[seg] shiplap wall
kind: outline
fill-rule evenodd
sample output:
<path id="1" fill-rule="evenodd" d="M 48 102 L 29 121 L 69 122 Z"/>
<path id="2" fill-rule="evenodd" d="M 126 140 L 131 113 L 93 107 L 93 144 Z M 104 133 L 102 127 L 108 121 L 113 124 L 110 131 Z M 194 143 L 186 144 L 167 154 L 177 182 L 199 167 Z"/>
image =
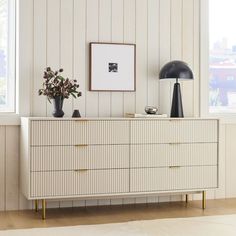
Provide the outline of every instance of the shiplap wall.
<path id="1" fill-rule="evenodd" d="M 30 103 L 30 108 L 24 106 L 21 112 L 35 116 L 51 116 L 52 106 L 45 98 L 37 96 L 37 90 L 41 87 L 43 70 L 47 66 L 57 69 L 63 66 L 66 76 L 78 79 L 83 96 L 76 100 L 66 100 L 64 106 L 64 110 L 67 116 L 71 116 L 73 109 L 78 108 L 83 116 L 123 116 L 125 112 L 142 112 L 146 105 L 157 105 L 161 112 L 169 114 L 173 82 L 159 81 L 158 74 L 161 67 L 170 60 L 179 59 L 188 62 L 195 74 L 195 81 L 182 83 L 182 90 L 185 116 L 197 116 L 199 112 L 199 49 L 200 45 L 199 38 L 199 16 L 200 0 L 19 0 L 20 21 L 19 50 L 21 60 L 19 64 L 20 79 L 27 81 L 24 91 L 20 91 L 20 96 Z M 90 41 L 136 43 L 137 47 L 137 92 L 88 92 L 89 66 L 89 45 Z M 31 207 L 32 203 L 27 203 L 20 193 L 18 181 L 19 169 L 19 126 L 1 126 L 0 131 L 1 144 L 0 155 L 0 210 L 21 209 Z M 231 152 L 227 148 L 226 156 L 222 154 L 220 174 L 221 188 L 208 194 L 211 198 L 230 196 L 236 196 L 236 190 L 232 191 L 234 172 L 227 169 L 235 162 Z M 131 198 L 125 199 L 54 202 L 50 204 L 51 207 L 78 206 L 112 204 L 123 204 L 145 202 L 172 201 L 181 199 L 181 196 L 167 197 Z M 226 140 L 230 140 L 236 126 L 222 126 L 223 134 L 226 133 Z M 233 152 L 235 147 L 232 142 L 226 145 Z M 220 151 L 225 154 L 224 147 Z M 222 142 L 226 141 L 222 135 Z"/>
<path id="2" fill-rule="evenodd" d="M 64 75 L 70 78 L 77 78 L 83 95 L 80 99 L 66 99 L 64 106 L 65 116 L 71 116 L 73 109 L 78 108 L 83 116 L 123 116 L 125 112 L 143 112 L 145 105 L 155 105 L 159 107 L 160 112 L 169 114 L 172 94 L 173 82 L 167 81 L 159 82 L 158 75 L 160 68 L 168 61 L 177 59 L 187 61 L 195 73 L 195 80 L 182 83 L 183 102 L 186 116 L 198 115 L 198 100 L 199 56 L 199 0 L 33 0 L 23 0 L 19 3 L 27 6 L 27 10 L 22 8 L 24 15 L 23 21 L 32 22 L 27 25 L 29 35 L 30 47 L 29 56 L 24 62 L 30 66 L 29 70 L 32 75 L 30 79 L 31 109 L 31 116 L 51 116 L 52 106 L 45 98 L 38 96 L 37 91 L 42 86 L 42 74 L 45 67 L 50 65 L 53 69 L 64 68 Z M 137 47 L 137 84 L 137 92 L 88 92 L 89 72 L 89 42 L 104 42 L 135 43 Z"/>

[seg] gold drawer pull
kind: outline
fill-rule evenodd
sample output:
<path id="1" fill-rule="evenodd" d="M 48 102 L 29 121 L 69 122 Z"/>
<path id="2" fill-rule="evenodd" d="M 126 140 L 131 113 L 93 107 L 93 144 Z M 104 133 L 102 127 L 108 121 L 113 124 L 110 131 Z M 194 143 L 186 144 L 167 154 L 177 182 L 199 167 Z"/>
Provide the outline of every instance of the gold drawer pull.
<path id="1" fill-rule="evenodd" d="M 180 166 L 169 166 L 170 169 L 176 169 L 182 167 Z"/>
<path id="2" fill-rule="evenodd" d="M 75 147 L 87 147 L 89 145 L 85 144 L 79 144 L 75 145 Z"/>
<path id="3" fill-rule="evenodd" d="M 76 169 L 73 171 L 78 172 L 85 172 L 89 170 L 87 169 Z"/>

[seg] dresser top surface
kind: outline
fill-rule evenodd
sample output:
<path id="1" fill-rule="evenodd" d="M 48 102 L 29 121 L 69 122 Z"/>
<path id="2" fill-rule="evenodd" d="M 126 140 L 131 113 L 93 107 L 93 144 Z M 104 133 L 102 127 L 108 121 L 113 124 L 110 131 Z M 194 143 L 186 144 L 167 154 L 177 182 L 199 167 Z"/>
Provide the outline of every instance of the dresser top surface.
<path id="1" fill-rule="evenodd" d="M 23 117 L 20 119 L 25 120 L 38 121 L 36 120 L 45 121 L 67 121 L 92 120 L 131 120 L 163 120 L 161 121 L 168 120 L 178 121 L 185 120 L 220 120 L 217 118 L 210 118 L 212 117 L 207 118 L 195 117 L 177 118 L 172 118 L 168 117 L 163 118 L 149 117 L 136 118 L 118 117 L 86 117 L 76 118 L 66 117 L 62 118 L 46 117 Z"/>

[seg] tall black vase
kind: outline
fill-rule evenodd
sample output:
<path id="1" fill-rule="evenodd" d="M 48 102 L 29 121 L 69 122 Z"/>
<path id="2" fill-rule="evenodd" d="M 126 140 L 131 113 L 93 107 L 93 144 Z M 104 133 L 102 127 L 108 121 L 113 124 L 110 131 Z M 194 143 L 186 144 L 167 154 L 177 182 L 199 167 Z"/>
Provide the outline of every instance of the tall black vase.
<path id="1" fill-rule="evenodd" d="M 64 115 L 64 113 L 62 109 L 63 105 L 64 97 L 60 96 L 58 96 L 53 99 L 54 110 L 52 114 L 55 117 L 63 117 Z"/>

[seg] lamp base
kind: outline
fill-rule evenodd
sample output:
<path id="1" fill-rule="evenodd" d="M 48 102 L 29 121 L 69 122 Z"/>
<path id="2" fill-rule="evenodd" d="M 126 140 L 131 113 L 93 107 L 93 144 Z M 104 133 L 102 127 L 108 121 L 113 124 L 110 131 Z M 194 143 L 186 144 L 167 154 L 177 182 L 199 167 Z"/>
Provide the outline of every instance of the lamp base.
<path id="1" fill-rule="evenodd" d="M 174 87 L 172 101 L 171 113 L 170 117 L 184 117 L 183 110 L 182 102 L 181 91 L 180 85 L 177 81 L 174 85 Z"/>

